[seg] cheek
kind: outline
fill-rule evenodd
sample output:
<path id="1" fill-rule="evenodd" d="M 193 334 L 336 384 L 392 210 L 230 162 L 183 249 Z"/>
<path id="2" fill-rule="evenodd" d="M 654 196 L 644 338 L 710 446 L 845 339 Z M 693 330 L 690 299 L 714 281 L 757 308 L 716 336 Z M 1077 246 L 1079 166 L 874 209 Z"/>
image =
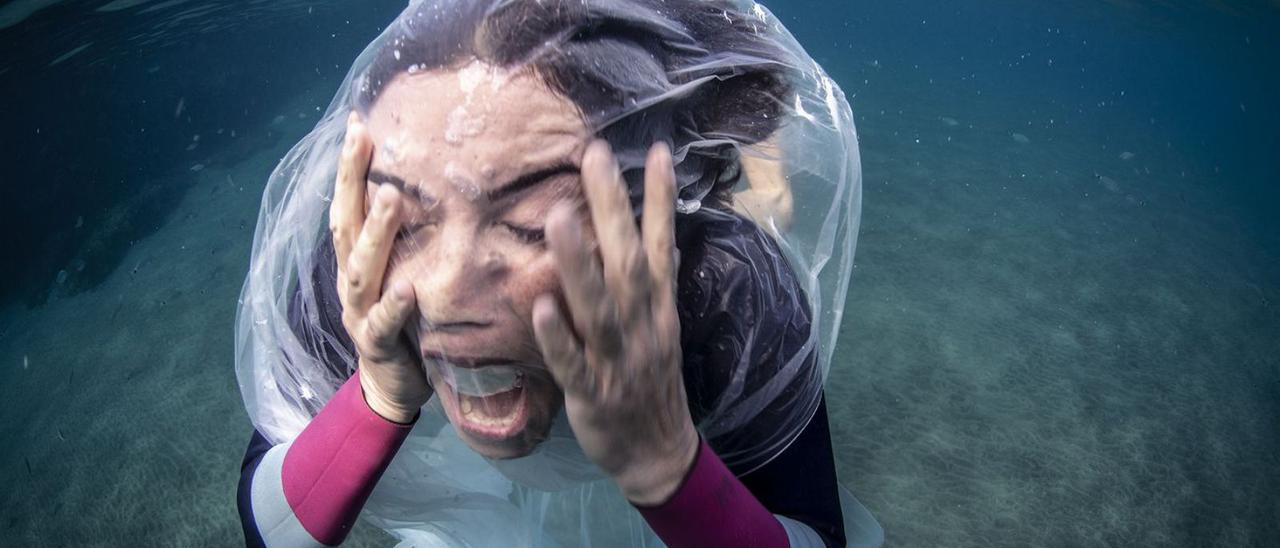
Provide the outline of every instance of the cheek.
<path id="1" fill-rule="evenodd" d="M 400 280 L 413 281 L 414 275 L 421 269 L 419 265 L 424 264 L 423 257 L 427 252 L 423 249 L 404 245 L 398 237 L 397 242 L 393 247 L 384 277 L 384 288 L 390 288 L 392 283 Z"/>
<path id="2" fill-rule="evenodd" d="M 530 260 L 522 264 L 513 264 L 510 278 L 508 282 L 508 296 L 522 313 L 526 315 L 531 312 L 533 303 L 538 296 L 545 294 L 557 296 L 561 293 L 560 289 L 559 280 L 554 261 L 549 251 L 542 251 Z"/>

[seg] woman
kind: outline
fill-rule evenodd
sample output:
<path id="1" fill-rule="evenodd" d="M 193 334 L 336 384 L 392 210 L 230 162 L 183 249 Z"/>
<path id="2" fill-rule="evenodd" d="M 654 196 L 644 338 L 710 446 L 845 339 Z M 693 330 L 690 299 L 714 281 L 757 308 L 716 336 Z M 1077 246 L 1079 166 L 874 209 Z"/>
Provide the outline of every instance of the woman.
<path id="1" fill-rule="evenodd" d="M 238 321 L 238 376 L 256 432 L 246 455 L 239 495 L 247 542 L 270 545 L 338 545 L 359 513 L 411 545 L 762 545 L 845 545 L 846 522 L 866 511 L 848 501 L 842 512 L 821 388 L 827 362 L 820 345 L 833 343 L 853 252 L 859 183 L 852 125 L 840 93 L 760 5 L 697 0 L 513 1 L 415 1 L 360 58 L 324 121 L 278 166 L 267 189 Z M 810 226 L 790 232 L 791 194 L 781 223 L 768 218 L 768 208 L 749 208 L 755 223 L 736 213 L 733 192 L 751 172 L 782 172 L 765 141 L 803 144 L 787 161 L 807 173 L 820 201 Z M 868 521 L 858 527 L 874 537 L 879 531 Z"/>

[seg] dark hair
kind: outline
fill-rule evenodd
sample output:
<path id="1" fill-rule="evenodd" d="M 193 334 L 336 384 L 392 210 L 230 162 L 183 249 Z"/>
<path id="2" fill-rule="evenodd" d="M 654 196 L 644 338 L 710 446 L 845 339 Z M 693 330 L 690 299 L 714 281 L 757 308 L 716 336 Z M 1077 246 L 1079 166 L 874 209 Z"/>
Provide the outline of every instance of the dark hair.
<path id="1" fill-rule="evenodd" d="M 503 67 L 530 66 L 548 85 L 577 105 L 590 129 L 612 144 L 635 198 L 640 193 L 639 173 L 647 146 L 661 139 L 678 151 L 687 148 L 687 154 L 676 168 L 683 196 L 722 198 L 736 184 L 740 170 L 737 145 L 763 141 L 777 128 L 791 93 L 786 74 L 796 63 L 765 34 L 766 26 L 721 0 L 428 0 L 410 8 L 383 44 L 354 94 L 355 108 L 366 114 L 386 85 L 400 73 L 460 66 L 475 59 Z"/>

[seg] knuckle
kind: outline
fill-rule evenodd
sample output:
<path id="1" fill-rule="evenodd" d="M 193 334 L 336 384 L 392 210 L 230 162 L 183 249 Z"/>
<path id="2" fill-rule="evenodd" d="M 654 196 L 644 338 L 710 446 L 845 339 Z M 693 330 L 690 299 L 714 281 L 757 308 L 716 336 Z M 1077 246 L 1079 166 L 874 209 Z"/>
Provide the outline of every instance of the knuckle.
<path id="1" fill-rule="evenodd" d="M 372 338 L 377 341 L 381 342 L 385 338 L 389 322 L 383 306 L 375 306 L 370 312 L 366 320 L 366 325 Z"/>
<path id="2" fill-rule="evenodd" d="M 359 272 L 355 269 L 351 267 L 347 280 L 347 284 L 350 291 L 358 291 L 362 290 L 365 284 L 363 274 Z"/>

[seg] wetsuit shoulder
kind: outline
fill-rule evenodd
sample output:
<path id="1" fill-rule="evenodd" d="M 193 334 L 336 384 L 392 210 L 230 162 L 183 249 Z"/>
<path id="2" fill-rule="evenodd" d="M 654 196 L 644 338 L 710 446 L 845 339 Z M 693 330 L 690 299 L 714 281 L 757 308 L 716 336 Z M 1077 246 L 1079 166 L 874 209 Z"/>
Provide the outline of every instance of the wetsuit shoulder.
<path id="1" fill-rule="evenodd" d="M 747 394 L 774 378 L 791 357 L 798 354 L 807 341 L 812 322 L 806 294 L 774 239 L 753 223 L 735 215 L 715 212 L 683 216 L 677 229 L 680 258 L 678 285 L 685 382 L 695 423 L 704 419 L 730 384 L 737 381 Z M 844 546 L 845 535 L 825 400 L 819 394 L 810 418 L 789 441 L 783 451 L 770 460 L 736 463 L 729 467 L 770 512 L 800 521 L 814 529 L 828 546 Z M 794 409 L 783 409 L 789 404 L 783 395 L 747 424 L 730 433 L 708 440 L 717 453 L 728 456 L 762 438 L 778 436 L 780 431 L 797 428 Z M 813 377 L 819 375 L 817 350 L 811 350 L 801 360 L 788 388 L 810 391 L 821 384 Z M 751 364 L 745 374 L 734 380 L 742 363 Z"/>

